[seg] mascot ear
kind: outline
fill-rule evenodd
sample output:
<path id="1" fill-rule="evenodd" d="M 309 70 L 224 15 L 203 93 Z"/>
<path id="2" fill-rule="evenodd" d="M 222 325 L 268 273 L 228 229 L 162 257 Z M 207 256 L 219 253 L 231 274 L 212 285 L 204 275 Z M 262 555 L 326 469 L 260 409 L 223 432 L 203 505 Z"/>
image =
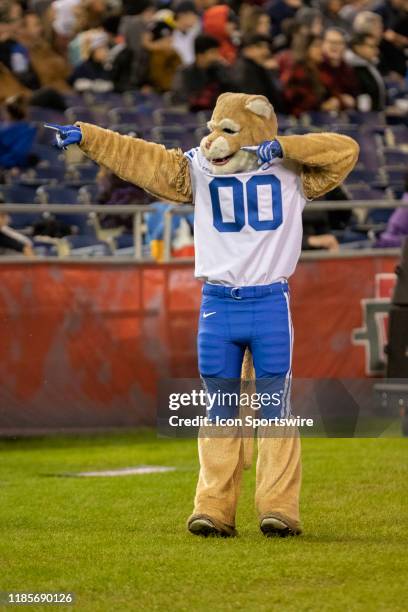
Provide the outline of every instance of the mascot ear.
<path id="1" fill-rule="evenodd" d="M 252 96 L 250 100 L 245 104 L 245 108 L 246 108 L 258 116 L 263 117 L 267 119 L 271 118 L 274 111 L 273 107 L 265 96 L 257 95 L 259 96 Z"/>

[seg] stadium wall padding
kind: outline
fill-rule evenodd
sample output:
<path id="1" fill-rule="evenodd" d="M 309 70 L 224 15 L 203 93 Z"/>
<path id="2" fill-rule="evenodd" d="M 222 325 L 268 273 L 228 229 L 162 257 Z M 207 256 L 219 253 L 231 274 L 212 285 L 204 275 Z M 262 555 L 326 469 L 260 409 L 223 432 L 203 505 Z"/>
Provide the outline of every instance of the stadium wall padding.
<path id="1" fill-rule="evenodd" d="M 0 434 L 29 433 L 45 430 L 129 427 L 154 424 L 158 380 L 171 377 L 197 378 L 196 333 L 201 284 L 193 278 L 192 264 L 146 265 L 127 263 L 49 263 L 45 262 L 1 264 L 0 303 L 0 319 L 2 350 L 0 369 Z M 362 300 L 374 297 L 377 274 L 392 273 L 397 262 L 394 257 L 362 257 L 357 258 L 302 261 L 290 282 L 293 319 L 295 328 L 294 375 L 300 377 L 356 377 L 365 375 L 365 346 L 354 345 L 351 340 L 353 329 L 362 327 Z"/>

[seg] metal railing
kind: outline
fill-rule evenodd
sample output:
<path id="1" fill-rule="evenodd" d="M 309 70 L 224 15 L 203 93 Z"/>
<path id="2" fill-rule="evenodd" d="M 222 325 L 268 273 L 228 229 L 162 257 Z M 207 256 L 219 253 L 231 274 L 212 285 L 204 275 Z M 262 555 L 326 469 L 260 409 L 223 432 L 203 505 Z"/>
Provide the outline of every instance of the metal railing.
<path id="1" fill-rule="evenodd" d="M 134 256 L 127 261 L 142 262 L 152 261 L 143 256 L 143 232 L 144 228 L 143 215 L 154 210 L 148 205 L 137 205 L 49 204 L 1 204 L 0 212 L 16 214 L 20 213 L 29 214 L 68 214 L 77 213 L 87 215 L 104 215 L 108 214 L 121 215 L 133 215 Z M 307 203 L 306 210 L 311 211 L 366 209 L 392 209 L 398 207 L 408 207 L 408 201 L 388 200 L 370 200 L 316 201 Z M 400 249 L 345 249 L 336 252 L 319 250 L 302 252 L 301 259 L 308 260 L 383 255 L 394 255 L 399 253 Z M 194 212 L 194 205 L 172 205 L 164 212 L 164 262 L 192 262 L 194 258 L 173 258 L 171 253 L 172 218 L 176 215 L 184 215 Z M 92 262 L 117 260 L 116 256 L 108 256 L 101 258 L 92 258 Z M 47 257 L 47 260 L 63 260 L 59 257 Z M 3 257 L 0 261 L 10 261 L 11 257 Z M 72 261 L 75 259 L 71 257 L 65 260 Z M 124 258 L 120 258 L 121 262 L 125 262 Z M 31 260 L 25 257 L 25 261 Z"/>

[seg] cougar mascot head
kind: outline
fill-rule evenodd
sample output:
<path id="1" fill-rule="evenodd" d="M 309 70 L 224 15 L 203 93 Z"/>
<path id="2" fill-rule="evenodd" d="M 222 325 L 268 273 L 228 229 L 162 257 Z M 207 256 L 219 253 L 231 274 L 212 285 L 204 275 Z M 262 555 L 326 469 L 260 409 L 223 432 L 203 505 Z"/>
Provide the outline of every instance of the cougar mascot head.
<path id="1" fill-rule="evenodd" d="M 211 170 L 214 174 L 233 174 L 254 169 L 258 165 L 255 151 L 242 150 L 242 147 L 256 146 L 267 140 L 273 140 L 277 134 L 277 120 L 273 107 L 266 97 L 258 95 L 249 95 L 237 93 L 223 93 L 218 99 L 208 126 L 210 133 L 202 139 L 200 147 L 203 154 L 210 164 Z"/>

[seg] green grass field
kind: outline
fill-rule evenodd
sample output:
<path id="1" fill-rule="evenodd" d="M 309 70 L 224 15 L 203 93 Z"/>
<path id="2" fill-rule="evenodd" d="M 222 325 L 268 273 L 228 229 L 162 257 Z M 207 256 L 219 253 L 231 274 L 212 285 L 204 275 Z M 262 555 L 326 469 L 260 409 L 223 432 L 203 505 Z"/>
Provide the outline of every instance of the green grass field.
<path id="1" fill-rule="evenodd" d="M 294 539 L 265 539 L 259 532 L 253 505 L 254 470 L 246 474 L 238 518 L 239 537 L 233 540 L 195 538 L 185 531 L 185 520 L 190 512 L 197 473 L 196 443 L 191 440 L 159 440 L 150 431 L 88 438 L 59 438 L 0 442 L 0 591 L 62 592 L 73 591 L 78 599 L 72 609 L 89 611 L 152 610 L 199 611 L 259 610 L 264 611 L 407 611 L 408 603 L 408 439 L 326 440 L 308 439 L 303 442 L 304 478 L 302 504 L 304 535 Z M 151 464 L 177 466 L 177 472 L 110 478 L 66 478 L 52 476 L 57 473 L 140 465 Z M 33 605 L 30 609 L 50 609 Z"/>

